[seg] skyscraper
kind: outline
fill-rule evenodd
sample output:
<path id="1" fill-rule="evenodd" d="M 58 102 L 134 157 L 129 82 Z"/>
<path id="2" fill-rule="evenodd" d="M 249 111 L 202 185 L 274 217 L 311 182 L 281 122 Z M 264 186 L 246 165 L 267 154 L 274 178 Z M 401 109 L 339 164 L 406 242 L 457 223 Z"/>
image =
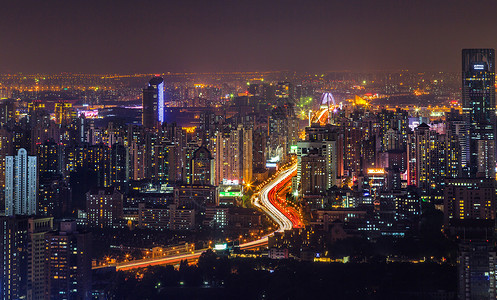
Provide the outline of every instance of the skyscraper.
<path id="1" fill-rule="evenodd" d="M 153 128 L 165 121 L 164 114 L 164 82 L 163 78 L 159 77 L 153 77 L 149 82 L 147 87 L 143 90 L 142 109 L 142 125 L 147 128 Z"/>
<path id="2" fill-rule="evenodd" d="M 305 129 L 306 135 L 306 140 L 297 142 L 297 158 L 298 164 L 297 171 L 297 175 L 294 179 L 293 184 L 294 191 L 299 191 L 301 196 L 319 195 L 324 194 L 325 191 L 337 185 L 338 169 L 338 145 L 336 128 L 331 125 L 322 126 L 318 124 L 313 124 L 312 126 Z"/>
<path id="3" fill-rule="evenodd" d="M 446 176 L 446 147 L 445 136 L 438 134 L 435 130 L 431 130 L 427 124 L 423 123 L 414 130 L 416 153 L 416 164 L 415 168 L 416 180 L 416 186 L 432 196 L 436 195 L 440 196 L 444 182 L 443 180 Z"/>
<path id="4" fill-rule="evenodd" d="M 16 156 L 6 156 L 6 165 L 5 180 L 6 184 L 5 193 L 5 215 L 9 216 L 16 215 L 32 215 L 36 214 L 37 204 L 37 156 L 28 156 L 27 152 L 24 148 L 20 148 Z"/>
<path id="5" fill-rule="evenodd" d="M 0 271 L 2 274 L 0 282 L 0 298 L 5 300 L 18 299 L 26 293 L 26 286 L 27 274 L 26 263 L 27 225 L 27 218 L 9 217 L 0 217 L 0 245 Z"/>
<path id="6" fill-rule="evenodd" d="M 88 232 L 78 232 L 76 229 L 76 222 L 71 220 L 63 220 L 60 224 L 60 230 L 46 234 L 47 246 L 47 254 L 50 282 L 50 289 L 51 299 L 89 299 L 91 287 L 91 257 L 90 250 L 91 234 Z"/>
<path id="7" fill-rule="evenodd" d="M 459 262 L 458 267 L 459 287 L 459 299 L 495 299 L 496 295 L 496 284 L 497 282 L 495 274 L 496 265 L 495 262 L 497 258 L 495 247 L 486 240 L 463 241 L 459 246 L 458 257 Z"/>
<path id="8" fill-rule="evenodd" d="M 214 185 L 214 159 L 208 149 L 202 146 L 194 151 L 191 164 L 191 183 L 195 185 Z"/>
<path id="9" fill-rule="evenodd" d="M 36 145 L 36 151 L 40 176 L 43 176 L 45 172 L 53 174 L 62 174 L 63 167 L 63 146 L 56 143 L 53 139 L 49 139 L 40 144 Z"/>
<path id="10" fill-rule="evenodd" d="M 48 251 L 47 234 L 53 230 L 53 218 L 28 218 L 28 244 L 27 251 L 28 255 L 27 270 L 27 299 L 49 299 L 50 293 L 50 288 Z"/>
<path id="11" fill-rule="evenodd" d="M 470 126 L 470 139 L 469 148 L 470 156 L 471 176 L 481 176 L 489 178 L 495 176 L 495 49 L 463 49 L 462 54 L 462 99 L 463 109 Z"/>

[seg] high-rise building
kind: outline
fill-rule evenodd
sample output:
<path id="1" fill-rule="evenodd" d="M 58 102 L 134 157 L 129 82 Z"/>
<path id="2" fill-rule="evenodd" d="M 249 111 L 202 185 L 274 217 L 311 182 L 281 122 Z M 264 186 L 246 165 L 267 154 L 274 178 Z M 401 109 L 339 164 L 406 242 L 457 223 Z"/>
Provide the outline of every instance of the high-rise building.
<path id="1" fill-rule="evenodd" d="M 88 223 L 90 226 L 101 227 L 110 227 L 123 216 L 123 194 L 113 187 L 108 188 L 91 189 L 86 195 L 86 202 L 88 218 Z"/>
<path id="2" fill-rule="evenodd" d="M 416 161 L 416 186 L 431 195 L 438 194 L 440 193 L 443 187 L 446 174 L 445 135 L 441 135 L 431 129 L 427 124 L 423 123 L 416 128 L 414 134 L 415 139 L 416 155 L 415 157 Z"/>
<path id="3" fill-rule="evenodd" d="M 0 174 L 5 174 L 6 162 L 6 158 L 12 151 L 12 135 L 8 130 L 4 128 L 0 128 Z M 5 176 L 0 176 L 0 207 L 4 207 L 5 193 L 4 194 L 5 184 Z"/>
<path id="4" fill-rule="evenodd" d="M 175 174 L 176 168 L 176 158 L 177 154 L 176 149 L 179 147 L 174 143 L 168 142 L 164 142 L 154 146 L 154 151 L 151 176 L 153 182 L 159 184 L 163 184 L 174 183 L 176 180 Z"/>
<path id="5" fill-rule="evenodd" d="M 287 99 L 293 96 L 292 90 L 293 86 L 290 82 L 278 82 L 276 86 L 275 96 L 278 98 L 283 99 Z"/>
<path id="6" fill-rule="evenodd" d="M 243 125 L 239 125 L 236 129 L 221 131 L 216 133 L 215 165 L 215 184 L 217 185 L 221 184 L 224 180 L 243 182 L 243 166 L 244 168 L 243 159 L 243 132 L 244 130 Z"/>
<path id="7" fill-rule="evenodd" d="M 39 177 L 38 202 L 38 210 L 37 214 L 41 216 L 50 216 L 58 219 L 69 215 L 71 211 L 71 189 L 67 183 L 60 174 L 45 173 L 45 175 Z"/>
<path id="8" fill-rule="evenodd" d="M 91 235 L 87 232 L 78 232 L 76 229 L 76 221 L 70 220 L 65 220 L 60 223 L 60 227 L 59 231 L 51 232 L 47 234 L 47 252 L 49 274 L 51 299 L 59 299 L 63 300 L 70 299 L 89 299 L 91 288 Z"/>
<path id="9" fill-rule="evenodd" d="M 44 141 L 42 144 L 38 144 L 36 147 L 39 173 L 42 174 L 46 172 L 54 174 L 62 174 L 63 166 L 63 149 L 62 145 L 58 144 L 52 139 Z"/>
<path id="10" fill-rule="evenodd" d="M 253 129 L 253 152 L 252 156 L 253 162 L 253 173 L 264 173 L 266 170 L 266 142 L 267 138 L 266 135 L 267 129 L 261 125 L 260 127 Z"/>
<path id="11" fill-rule="evenodd" d="M 444 207 L 445 223 L 448 227 L 453 220 L 482 219 L 495 219 L 497 194 L 497 187 L 495 179 L 471 178 L 447 178 L 444 190 Z"/>
<path id="12" fill-rule="evenodd" d="M 268 119 L 267 148 L 266 155 L 269 160 L 275 160 L 275 158 L 281 161 L 286 161 L 288 152 L 290 152 L 291 146 L 295 146 L 298 139 L 299 125 L 292 106 L 288 104 L 280 106 L 272 110 Z"/>
<path id="13" fill-rule="evenodd" d="M 55 116 L 55 120 L 56 124 L 61 124 L 66 125 L 71 123 L 72 119 L 76 118 L 76 111 L 72 108 L 72 103 L 64 102 L 60 102 L 56 103 L 54 109 Z"/>
<path id="14" fill-rule="evenodd" d="M 28 221 L 28 248 L 27 252 L 28 257 L 27 270 L 27 299 L 50 299 L 50 288 L 49 271 L 47 247 L 47 234 L 53 230 L 53 218 L 30 218 Z"/>
<path id="15" fill-rule="evenodd" d="M 110 159 L 111 149 L 106 145 L 102 143 L 98 143 L 100 144 L 93 145 L 88 148 L 86 156 L 87 161 L 86 162 L 89 169 L 97 179 L 97 185 L 100 187 L 109 187 L 111 184 L 111 170 L 110 165 L 111 161 Z"/>
<path id="16" fill-rule="evenodd" d="M 16 111 L 18 104 L 18 102 L 13 99 L 2 99 L 0 102 L 0 125 L 6 125 L 17 121 Z"/>
<path id="17" fill-rule="evenodd" d="M 253 130 L 248 128 L 244 128 L 243 133 L 243 140 L 242 151 L 243 155 L 242 158 L 243 170 L 242 179 L 245 184 L 249 184 L 252 182 L 253 172 Z"/>
<path id="18" fill-rule="evenodd" d="M 15 217 L 0 217 L 0 271 L 2 275 L 0 282 L 0 298 L 8 300 L 20 299 L 26 293 L 27 275 L 26 255 L 27 229 L 27 219 Z"/>
<path id="19" fill-rule="evenodd" d="M 126 189 L 129 176 L 129 155 L 128 148 L 121 144 L 116 143 L 112 145 L 110 153 L 110 184 L 116 187 L 123 192 Z"/>
<path id="20" fill-rule="evenodd" d="M 495 247 L 487 240 L 467 240 L 459 244 L 458 259 L 459 295 L 459 299 L 496 299 L 496 289 L 497 279 L 495 274 L 497 265 L 496 266 L 497 257 Z"/>
<path id="21" fill-rule="evenodd" d="M 448 177 L 465 177 L 469 176 L 469 171 L 470 155 L 469 151 L 470 139 L 470 132 L 469 123 L 465 120 L 464 115 L 460 114 L 460 112 L 456 110 L 452 110 L 446 114 L 446 125 L 448 160 Z"/>
<path id="22" fill-rule="evenodd" d="M 142 125 L 147 128 L 157 128 L 158 124 L 162 124 L 165 120 L 164 113 L 164 82 L 163 78 L 159 77 L 153 77 L 149 82 L 147 87 L 143 90 L 142 109 Z"/>
<path id="23" fill-rule="evenodd" d="M 192 160 L 191 165 L 191 183 L 195 185 L 214 185 L 214 159 L 208 149 L 203 146 L 194 151 Z"/>
<path id="24" fill-rule="evenodd" d="M 297 171 L 297 175 L 294 179 L 293 184 L 293 189 L 300 192 L 300 195 L 322 195 L 324 192 L 337 184 L 338 174 L 338 162 L 339 158 L 337 136 L 336 128 L 331 125 L 321 126 L 316 123 L 311 126 L 306 128 L 306 141 L 297 142 L 297 158 L 298 162 Z"/>
<path id="25" fill-rule="evenodd" d="M 37 175 L 37 156 L 28 156 L 26 149 L 20 148 L 16 156 L 6 156 L 6 165 L 5 180 L 6 184 L 5 193 L 5 215 L 9 216 L 16 215 L 35 215 L 37 208 L 37 188 L 38 184 Z"/>
<path id="26" fill-rule="evenodd" d="M 490 178 L 495 176 L 495 49 L 462 49 L 462 101 L 463 111 L 469 123 L 470 129 L 470 141 L 469 145 L 471 176 L 480 176 Z"/>

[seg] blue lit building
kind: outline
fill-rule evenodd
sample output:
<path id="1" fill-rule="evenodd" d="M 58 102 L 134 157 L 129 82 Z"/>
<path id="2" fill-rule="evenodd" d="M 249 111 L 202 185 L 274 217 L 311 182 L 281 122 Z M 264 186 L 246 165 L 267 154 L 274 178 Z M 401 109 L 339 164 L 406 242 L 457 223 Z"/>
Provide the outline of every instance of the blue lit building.
<path id="1" fill-rule="evenodd" d="M 147 87 L 143 90 L 142 107 L 142 125 L 147 128 L 156 128 L 165 121 L 164 114 L 164 82 L 163 78 L 159 77 L 153 77 L 149 82 Z"/>

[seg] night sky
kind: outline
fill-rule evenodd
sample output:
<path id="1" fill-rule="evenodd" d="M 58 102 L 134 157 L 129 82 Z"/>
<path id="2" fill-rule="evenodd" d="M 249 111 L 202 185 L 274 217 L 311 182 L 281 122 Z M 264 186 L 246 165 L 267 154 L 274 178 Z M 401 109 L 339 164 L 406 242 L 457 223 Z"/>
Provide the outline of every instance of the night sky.
<path id="1" fill-rule="evenodd" d="M 349 70 L 355 71 L 392 70 L 408 69 L 418 71 L 459 71 L 461 48 L 497 47 L 497 1 L 398 0 L 394 1 L 351 0 L 333 1 L 298 1 L 294 0 L 268 1 L 205 0 L 151 1 L 112 1 L 108 0 L 90 1 L 32 1 L 0 0 L 0 72 L 41 72 L 46 73 L 69 72 L 104 73 L 169 72 L 254 71 L 262 70 L 329 71 Z"/>

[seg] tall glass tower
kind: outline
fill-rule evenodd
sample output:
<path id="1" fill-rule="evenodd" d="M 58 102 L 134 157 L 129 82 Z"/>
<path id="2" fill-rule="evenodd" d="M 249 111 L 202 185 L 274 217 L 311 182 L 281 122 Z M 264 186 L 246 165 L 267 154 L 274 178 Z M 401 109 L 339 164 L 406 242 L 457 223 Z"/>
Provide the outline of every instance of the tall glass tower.
<path id="1" fill-rule="evenodd" d="M 149 128 L 153 128 L 165 121 L 164 114 L 164 82 L 163 78 L 159 77 L 153 77 L 149 82 L 147 87 L 143 90 L 142 109 L 142 126 Z"/>
<path id="2" fill-rule="evenodd" d="M 469 152 L 470 154 L 470 176 L 487 177 L 495 177 L 495 100 L 495 49 L 462 49 L 462 97 L 463 111 L 469 124 L 470 134 Z"/>

